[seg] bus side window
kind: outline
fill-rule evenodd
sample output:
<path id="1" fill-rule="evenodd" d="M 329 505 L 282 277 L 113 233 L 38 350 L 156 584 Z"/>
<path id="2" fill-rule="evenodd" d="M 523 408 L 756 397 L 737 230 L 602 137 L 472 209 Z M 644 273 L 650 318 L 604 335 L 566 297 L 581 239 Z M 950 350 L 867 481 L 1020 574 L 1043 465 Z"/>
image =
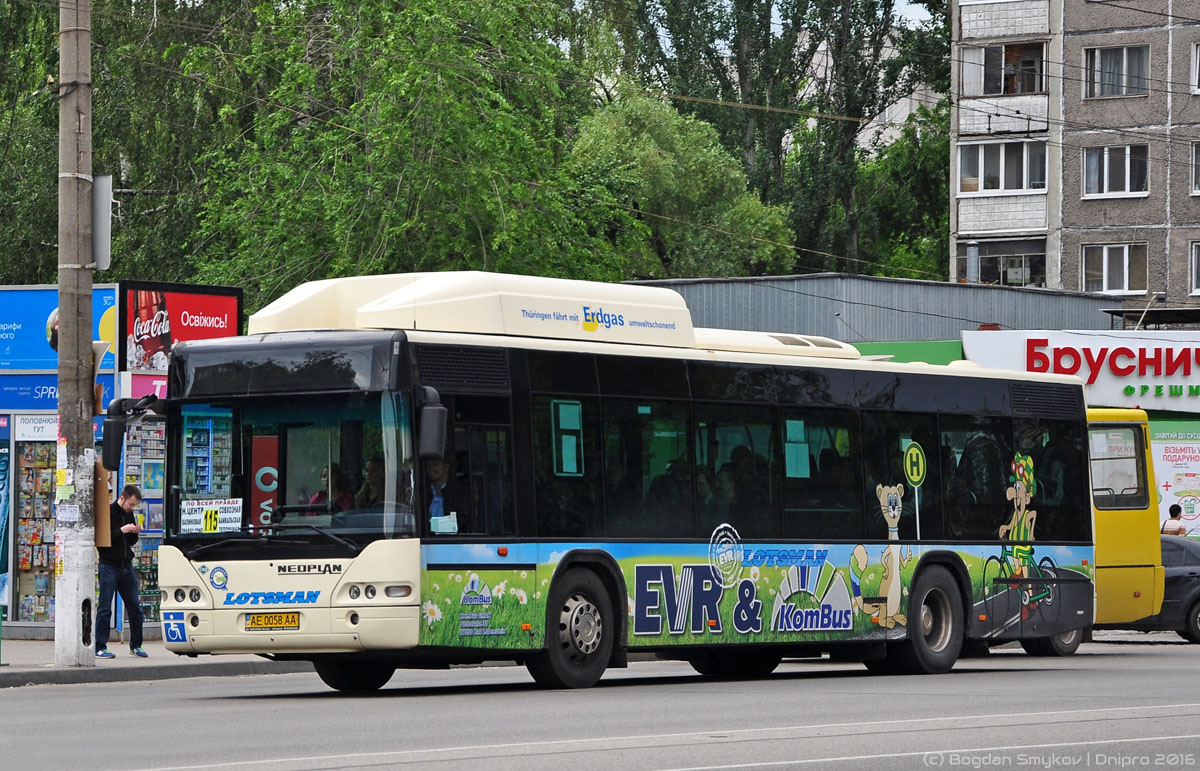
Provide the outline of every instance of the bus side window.
<path id="1" fill-rule="evenodd" d="M 1096 426 L 1089 430 L 1089 454 L 1094 503 L 1097 509 L 1145 509 L 1149 504 L 1144 457 L 1144 447 L 1140 426 Z"/>
<path id="2" fill-rule="evenodd" d="M 1036 485 L 1030 507 L 1036 511 L 1035 537 L 1039 540 L 1087 541 L 1090 537 L 1086 521 L 1077 515 L 1078 511 L 1088 509 L 1087 499 L 1084 446 L 1084 428 L 1076 422 L 1041 419 L 1018 419 L 1013 422 L 1018 452 L 1029 457 L 1033 464 L 1033 477 Z"/>
<path id="3" fill-rule="evenodd" d="M 779 483 L 782 475 L 777 442 L 778 427 L 776 409 L 769 407 L 697 403 L 695 409 L 699 454 L 706 460 L 705 471 L 712 475 L 712 500 L 701 508 L 700 535 L 709 535 L 717 524 L 730 523 L 743 538 L 778 537 L 782 528 Z"/>
<path id="4" fill-rule="evenodd" d="M 656 400 L 606 397 L 603 402 L 604 489 L 607 532 L 610 537 L 693 537 L 695 530 L 692 501 L 692 464 L 688 436 L 688 410 L 686 404 Z"/>
<path id="5" fill-rule="evenodd" d="M 860 438 L 857 415 L 852 411 L 829 408 L 799 408 L 785 407 L 782 411 L 783 536 L 791 538 L 803 538 L 816 541 L 857 536 L 862 532 L 862 501 L 855 492 L 860 488 Z"/>
<path id="6" fill-rule="evenodd" d="M 511 417 L 508 397 L 482 395 L 442 394 L 452 416 L 450 430 L 452 445 L 448 454 L 450 481 L 448 488 L 457 518 L 457 533 L 508 535 L 515 531 L 513 510 L 511 441 L 510 436 Z"/>
<path id="7" fill-rule="evenodd" d="M 536 395 L 532 399 L 535 489 L 535 500 L 538 536 L 579 536 L 602 537 L 605 533 L 601 487 L 600 438 L 600 406 L 597 397 Z"/>
<path id="8" fill-rule="evenodd" d="M 999 538 L 999 529 L 1011 516 L 1011 505 L 1007 499 L 1008 477 L 1014 456 L 1011 418 L 942 415 L 939 421 L 942 451 L 948 451 L 958 460 L 953 477 L 943 479 L 944 505 L 946 537 L 955 540 L 994 540 Z"/>
<path id="9" fill-rule="evenodd" d="M 901 513 L 896 525 L 898 538 L 902 540 L 916 539 L 918 534 L 925 539 L 934 539 L 943 537 L 941 498 L 942 475 L 941 463 L 942 452 L 937 442 L 937 421 L 934 415 L 926 413 L 863 411 L 863 418 L 865 537 L 873 539 L 889 539 L 891 526 L 884 511 L 885 502 L 880 500 L 885 488 L 900 488 Z"/>

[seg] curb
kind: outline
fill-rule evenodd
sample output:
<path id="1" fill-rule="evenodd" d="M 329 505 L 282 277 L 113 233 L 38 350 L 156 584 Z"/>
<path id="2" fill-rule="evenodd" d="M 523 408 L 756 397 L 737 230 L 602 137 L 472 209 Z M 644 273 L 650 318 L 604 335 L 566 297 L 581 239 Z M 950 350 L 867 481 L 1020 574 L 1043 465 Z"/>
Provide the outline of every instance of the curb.
<path id="1" fill-rule="evenodd" d="M 112 668 L 98 667 L 68 667 L 6 671 L 0 668 L 0 688 L 9 688 L 38 685 L 72 684 L 162 680 L 200 677 L 302 673 L 313 673 L 312 664 L 306 661 L 288 662 L 274 662 L 265 659 L 261 661 L 216 662 L 193 663 L 185 665 L 154 665 Z"/>

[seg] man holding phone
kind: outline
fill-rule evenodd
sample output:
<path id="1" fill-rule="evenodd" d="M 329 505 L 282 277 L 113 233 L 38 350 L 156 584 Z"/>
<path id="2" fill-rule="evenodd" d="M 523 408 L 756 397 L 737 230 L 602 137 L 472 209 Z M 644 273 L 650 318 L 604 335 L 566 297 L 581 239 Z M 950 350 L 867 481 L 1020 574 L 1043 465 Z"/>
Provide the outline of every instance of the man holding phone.
<path id="1" fill-rule="evenodd" d="M 141 490 L 136 485 L 126 485 L 117 501 L 110 505 L 110 547 L 98 547 L 99 603 L 96 618 L 95 641 L 97 658 L 106 659 L 116 658 L 107 648 L 112 612 L 113 595 L 118 592 L 128 612 L 131 636 L 130 640 L 131 654 L 143 658 L 148 655 L 143 648 L 143 614 L 140 606 L 138 579 L 133 566 L 133 545 L 138 541 L 141 528 L 132 512 L 142 499 Z"/>

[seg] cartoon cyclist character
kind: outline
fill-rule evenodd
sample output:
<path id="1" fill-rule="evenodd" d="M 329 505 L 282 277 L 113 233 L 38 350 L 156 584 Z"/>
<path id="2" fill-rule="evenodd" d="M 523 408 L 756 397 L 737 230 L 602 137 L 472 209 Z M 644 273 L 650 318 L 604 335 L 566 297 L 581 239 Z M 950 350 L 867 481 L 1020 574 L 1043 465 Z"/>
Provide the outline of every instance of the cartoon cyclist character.
<path id="1" fill-rule="evenodd" d="M 1007 490 L 1007 499 L 1013 502 L 1014 511 L 1008 523 L 1000 527 L 998 532 L 999 538 L 1017 542 L 1033 541 L 1036 516 L 1036 511 L 1028 508 L 1036 491 L 1036 485 L 1032 458 L 1017 452 L 1011 464 L 1010 486 Z M 1008 557 L 1013 576 L 1020 578 L 1024 576 L 1024 566 L 1032 561 L 1033 546 L 1026 543 L 1017 543 L 1012 548 Z"/>

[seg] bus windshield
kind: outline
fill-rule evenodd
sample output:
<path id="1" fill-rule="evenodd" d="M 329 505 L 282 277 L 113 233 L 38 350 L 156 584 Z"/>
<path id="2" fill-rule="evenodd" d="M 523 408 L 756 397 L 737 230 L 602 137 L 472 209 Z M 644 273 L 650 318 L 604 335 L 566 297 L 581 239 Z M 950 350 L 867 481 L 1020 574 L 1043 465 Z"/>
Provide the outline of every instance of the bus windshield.
<path id="1" fill-rule="evenodd" d="M 413 535 L 411 425 L 408 394 L 370 393 L 348 397 L 248 398 L 181 404 L 170 445 L 174 457 L 169 465 L 169 491 L 175 501 L 167 525 L 168 539 L 178 542 L 222 541 L 237 537 L 344 542 L 357 547 L 371 540 Z"/>

